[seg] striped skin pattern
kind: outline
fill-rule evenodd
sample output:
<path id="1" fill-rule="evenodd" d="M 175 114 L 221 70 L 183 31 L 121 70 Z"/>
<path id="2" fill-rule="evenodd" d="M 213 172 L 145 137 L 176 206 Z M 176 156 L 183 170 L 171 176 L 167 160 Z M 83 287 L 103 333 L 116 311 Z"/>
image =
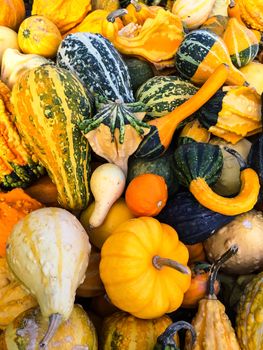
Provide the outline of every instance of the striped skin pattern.
<path id="1" fill-rule="evenodd" d="M 127 103 L 134 102 L 129 73 L 128 69 L 118 52 L 108 40 L 99 34 L 87 33 L 75 33 L 69 35 L 62 41 L 57 54 L 57 62 L 58 66 L 69 70 L 76 74 L 86 88 L 96 95 L 102 96 L 112 101 L 119 100 Z"/>
<path id="2" fill-rule="evenodd" d="M 90 116 L 92 107 L 84 88 L 77 78 L 71 73 L 63 69 L 49 65 L 45 65 L 27 71 L 17 82 L 14 86 L 12 93 L 12 101 L 15 112 L 15 122 L 18 130 L 29 148 L 43 165 L 47 170 L 58 191 L 58 200 L 62 207 L 74 210 L 85 208 L 87 205 L 89 197 L 88 186 L 89 164 L 90 153 L 87 141 L 78 128 L 77 124 Z"/>
<path id="3" fill-rule="evenodd" d="M 173 110 L 191 97 L 197 92 L 198 88 L 194 86 L 191 82 L 180 77 L 172 76 L 156 76 L 150 79 L 139 88 L 136 93 L 136 100 L 141 102 L 145 104 L 147 108 L 146 115 L 148 119 L 152 119 L 160 117 L 165 115 Z"/>

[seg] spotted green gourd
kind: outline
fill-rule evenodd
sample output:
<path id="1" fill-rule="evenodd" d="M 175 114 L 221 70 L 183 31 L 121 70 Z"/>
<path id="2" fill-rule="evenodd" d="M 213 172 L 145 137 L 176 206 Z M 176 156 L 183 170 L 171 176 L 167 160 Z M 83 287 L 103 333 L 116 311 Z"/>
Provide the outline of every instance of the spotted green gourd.
<path id="1" fill-rule="evenodd" d="M 28 70 L 20 77 L 13 87 L 11 100 L 14 107 L 15 115 L 15 122 L 19 132 L 29 149 L 34 153 L 36 157 L 44 166 L 58 190 L 58 201 L 62 207 L 73 210 L 82 209 L 87 206 L 89 198 L 88 182 L 90 153 L 87 141 L 77 126 L 77 124 L 91 115 L 92 107 L 92 103 L 84 88 L 78 79 L 70 72 L 52 65 L 46 65 Z"/>
<path id="2" fill-rule="evenodd" d="M 146 113 L 147 119 L 152 119 L 160 117 L 165 115 L 180 105 L 194 95 L 199 89 L 189 81 L 180 77 L 174 76 L 155 76 L 146 82 L 137 90 L 136 95 L 136 100 L 141 102 L 145 104 L 147 109 Z"/>

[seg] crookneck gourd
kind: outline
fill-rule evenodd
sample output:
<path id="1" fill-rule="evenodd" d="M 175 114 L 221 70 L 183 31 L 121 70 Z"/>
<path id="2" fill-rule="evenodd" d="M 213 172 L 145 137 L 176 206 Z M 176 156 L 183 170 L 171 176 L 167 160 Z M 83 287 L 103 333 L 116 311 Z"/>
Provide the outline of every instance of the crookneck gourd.
<path id="1" fill-rule="evenodd" d="M 162 117 L 152 120 L 147 123 L 151 128 L 150 132 L 144 139 L 139 146 L 135 154 L 136 157 L 153 159 L 159 156 L 167 150 L 172 140 L 173 134 L 180 123 L 195 112 L 209 100 L 224 83 L 227 79 L 229 66 L 223 64 L 218 66 L 208 79 L 196 93 L 182 104 L 169 113 Z"/>
<path id="2" fill-rule="evenodd" d="M 183 25 L 180 18 L 169 11 L 165 11 L 164 9 L 159 9 L 155 14 L 154 18 L 147 18 L 141 27 L 132 22 L 119 31 L 115 19 L 127 13 L 127 11 L 122 9 L 113 12 L 108 15 L 106 20 L 102 23 L 102 34 L 112 42 L 118 51 L 122 53 L 122 54 L 139 56 L 158 65 L 159 64 L 167 61 L 171 64 L 171 60 L 175 54 L 180 44 L 184 37 Z"/>
<path id="3" fill-rule="evenodd" d="M 201 107 L 197 114 L 200 123 L 214 135 L 234 144 L 241 140 L 243 138 L 258 133 L 262 130 L 261 111 L 261 100 L 260 95 L 256 92 L 254 88 L 242 86 L 243 87 L 230 87 L 227 89 L 221 89 L 206 103 Z"/>
<path id="4" fill-rule="evenodd" d="M 212 266 L 208 283 L 208 292 L 206 297 L 199 302 L 198 312 L 192 322 L 194 328 L 196 333 L 196 342 L 192 345 L 190 341 L 190 333 L 187 331 L 185 350 L 209 350 L 213 349 L 232 350 L 240 350 L 239 345 L 234 330 L 231 325 L 231 323 L 226 314 L 224 305 L 216 298 L 214 287 L 214 284 L 218 271 L 222 264 L 230 258 L 237 252 L 238 248 L 236 245 L 232 245 L 230 249 L 223 254 L 220 259 L 215 262 Z"/>
<path id="5" fill-rule="evenodd" d="M 32 212 L 18 222 L 13 229 L 7 241 L 7 251 L 6 256 L 9 267 L 14 274 L 37 299 L 43 317 L 49 320 L 49 324 L 43 335 L 40 346 L 45 347 L 49 342 L 62 322 L 68 320 L 73 309 L 76 290 L 79 285 L 84 281 L 86 269 L 88 265 L 91 246 L 86 232 L 76 217 L 64 209 L 58 208 L 43 208 Z"/>
<path id="6" fill-rule="evenodd" d="M 191 278 L 189 269 L 186 265 L 188 260 L 188 250 L 178 239 L 176 231 L 168 225 L 160 223 L 159 221 L 151 217 L 139 217 L 141 218 L 131 219 L 121 224 L 105 242 L 101 251 L 100 274 L 102 280 L 109 298 L 113 304 L 122 310 L 126 311 L 139 318 L 146 319 L 150 319 L 159 317 L 165 314 L 176 310 L 181 305 L 184 294 L 189 287 Z"/>
<path id="7" fill-rule="evenodd" d="M 89 199 L 88 178 L 89 174 L 89 160 L 90 150 L 86 139 L 82 134 L 77 125 L 80 122 L 91 115 L 92 107 L 92 101 L 79 80 L 70 71 L 50 65 L 44 65 L 27 70 L 17 81 L 14 86 L 12 92 L 12 101 L 15 113 L 15 122 L 19 132 L 29 149 L 34 153 L 36 157 L 46 168 L 50 177 L 57 187 L 58 193 L 58 201 L 62 207 L 74 210 L 82 209 L 86 207 Z"/>
<path id="8" fill-rule="evenodd" d="M 183 186 L 188 187 L 190 191 L 199 202 L 201 204 L 211 210 L 226 215 L 236 215 L 252 210 L 257 201 L 260 185 L 257 173 L 252 169 L 248 167 L 240 155 L 235 150 L 231 149 L 225 148 L 228 152 L 236 156 L 240 163 L 241 173 L 241 190 L 235 197 L 231 198 L 222 197 L 214 192 L 209 185 L 214 184 L 220 176 L 223 163 L 223 157 L 219 146 L 203 143 L 188 143 L 177 148 L 174 154 L 175 168 L 178 180 Z"/>
<path id="9" fill-rule="evenodd" d="M 76 304 L 73 309 L 68 320 L 62 323 L 45 349 L 52 350 L 60 349 L 67 350 L 77 349 L 86 350 L 98 350 L 98 340 L 94 325 L 88 315 L 81 306 Z M 13 322 L 9 324 L 3 336 L 4 346 L 4 350 L 17 350 L 24 349 L 39 350 L 39 343 L 45 333 L 48 326 L 48 321 L 41 313 L 39 307 L 35 307 L 19 315 Z"/>
<path id="10" fill-rule="evenodd" d="M 126 174 L 128 157 L 135 151 L 145 135 L 149 132 L 150 128 L 147 124 L 141 121 L 144 115 L 145 107 L 143 103 L 139 102 L 135 102 L 132 91 L 128 69 L 120 55 L 110 42 L 105 38 L 98 34 L 88 33 L 76 33 L 67 36 L 62 42 L 58 51 L 57 62 L 59 66 L 70 70 L 77 75 L 87 89 L 88 89 L 96 96 L 96 114 L 91 118 L 86 118 L 78 123 L 79 127 L 88 140 L 91 147 L 95 153 L 122 168 Z"/>
<path id="11" fill-rule="evenodd" d="M 261 272 L 248 283 L 238 305 L 238 309 L 236 323 L 236 327 L 237 337 L 242 350 L 263 350 L 263 336 L 262 332 L 263 314 L 263 272 Z"/>
<path id="12" fill-rule="evenodd" d="M 20 136 L 13 122 L 12 107 L 10 101 L 10 96 L 11 92 L 7 86 L 0 81 L 0 116 L 1 120 L 0 133 L 0 187 L 2 190 L 6 190 L 18 187 L 24 188 L 44 174 L 45 170 L 31 153 L 25 148 Z"/>
<path id="13" fill-rule="evenodd" d="M 175 57 L 175 64 L 178 71 L 183 77 L 189 79 L 193 82 L 199 84 L 204 83 L 219 64 L 225 63 L 229 65 L 229 74 L 225 84 L 232 85 L 238 85 L 238 86 L 246 84 L 243 74 L 233 65 L 227 48 L 222 38 L 211 31 L 201 29 L 197 29 L 187 34 L 177 50 Z"/>

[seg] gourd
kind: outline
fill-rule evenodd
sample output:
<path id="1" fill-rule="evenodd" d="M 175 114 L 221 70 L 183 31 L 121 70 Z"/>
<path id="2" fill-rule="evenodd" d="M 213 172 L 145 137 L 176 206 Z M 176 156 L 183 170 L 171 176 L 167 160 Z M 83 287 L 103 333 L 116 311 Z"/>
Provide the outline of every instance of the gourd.
<path id="1" fill-rule="evenodd" d="M 84 19 L 87 14 L 91 9 L 91 0 L 85 1 L 81 0 L 73 4 L 71 0 L 57 0 L 53 2 L 48 7 L 45 0 L 34 0 L 31 14 L 34 15 L 44 16 L 51 20 L 58 28 L 62 35 L 67 32 L 78 24 Z"/>
<path id="2" fill-rule="evenodd" d="M 86 207 L 89 199 L 88 179 L 89 175 L 89 158 L 90 150 L 86 140 L 80 131 L 76 124 L 80 121 L 90 116 L 92 108 L 92 100 L 78 79 L 71 73 L 63 69 L 50 65 L 45 65 L 27 70 L 18 80 L 15 84 L 12 91 L 12 101 L 15 113 L 15 122 L 19 132 L 27 146 L 45 167 L 50 177 L 56 186 L 58 191 L 58 201 L 62 207 L 74 210 L 80 210 Z"/>
<path id="3" fill-rule="evenodd" d="M 235 68 L 231 61 L 229 53 L 225 43 L 219 36 L 212 32 L 200 29 L 188 33 L 179 46 L 175 56 L 175 62 L 176 68 L 181 76 L 192 81 L 193 83 L 202 84 L 208 79 L 211 74 L 220 64 L 225 63 L 229 66 L 229 74 L 226 80 L 226 84 L 231 85 L 238 85 L 238 86 L 246 84 L 245 78 L 241 72 Z"/>
<path id="4" fill-rule="evenodd" d="M 205 30 L 211 31 L 220 37 L 222 37 L 223 34 L 227 26 L 228 21 L 228 17 L 226 16 L 220 15 L 216 15 L 211 17 L 210 17 L 204 22 L 200 28 L 200 29 Z"/>
<path id="5" fill-rule="evenodd" d="M 171 147 L 164 154 L 157 158 L 153 160 L 147 160 L 149 159 L 131 157 L 128 164 L 127 185 L 132 181 L 132 179 L 139 175 L 148 173 L 155 174 L 161 176 L 165 179 L 166 184 L 168 188 L 168 195 L 169 197 L 173 195 L 178 191 L 179 185 L 177 180 L 175 176 L 175 173 L 173 161 L 173 152 Z"/>
<path id="6" fill-rule="evenodd" d="M 210 210 L 203 206 L 188 192 L 181 192 L 169 198 L 165 207 L 157 217 L 158 220 L 171 226 L 177 231 L 180 240 L 185 244 L 191 245 L 202 242 L 215 233 L 215 231 L 222 227 L 233 220 L 235 216 L 227 216 Z"/>
<path id="7" fill-rule="evenodd" d="M 198 120 L 199 119 L 193 119 L 195 120 L 191 121 L 185 125 L 180 134 L 178 138 L 178 145 L 183 144 L 191 142 L 201 142 L 208 143 L 210 138 L 210 132 L 209 132 L 202 126 Z"/>
<path id="8" fill-rule="evenodd" d="M 143 217 L 129 220 L 121 224 L 105 242 L 101 251 L 100 274 L 103 283 L 108 296 L 112 303 L 122 310 L 131 313 L 133 316 L 144 319 L 150 319 L 159 317 L 166 313 L 176 310 L 181 304 L 183 299 L 183 295 L 190 286 L 190 271 L 186 265 L 188 260 L 188 250 L 178 239 L 177 233 L 173 228 L 150 217 Z"/>
<path id="9" fill-rule="evenodd" d="M 247 0 L 249 1 L 243 0 L 239 0 L 237 1 L 239 8 L 241 17 L 244 22 L 250 27 L 256 30 L 262 31 L 263 29 L 263 21 L 262 12 L 263 8 L 262 6 L 262 2 L 257 0 Z"/>
<path id="10" fill-rule="evenodd" d="M 231 325 L 231 323 L 226 314 L 224 305 L 216 298 L 214 287 L 214 283 L 218 271 L 222 264 L 233 256 L 237 252 L 238 248 L 236 245 L 232 245 L 212 266 L 208 282 L 208 291 L 206 297 L 200 300 L 198 310 L 196 315 L 192 322 L 192 326 L 194 327 L 196 334 L 196 342 L 192 345 L 190 341 L 190 333 L 187 331 L 185 345 L 185 350 L 207 350 L 219 348 L 223 350 L 240 350 L 235 334 L 234 330 Z"/>
<path id="11" fill-rule="evenodd" d="M 155 16 L 155 11 L 154 11 L 152 6 L 148 6 L 144 4 L 141 2 L 137 2 L 137 0 L 131 0 L 129 5 L 126 8 L 127 13 L 126 14 L 122 16 L 122 20 L 125 26 L 131 23 L 140 25 L 140 26 L 144 24 L 145 21 L 149 18 L 154 18 Z"/>
<path id="12" fill-rule="evenodd" d="M 0 240 L 0 257 L 6 256 L 6 243 L 7 239 L 11 232 L 15 224 L 29 213 L 34 210 L 41 208 L 43 205 L 29 196 L 21 189 L 14 189 L 8 193 L 0 192 L 0 229 L 1 233 Z"/>
<path id="13" fill-rule="evenodd" d="M 200 204 L 213 211 L 226 215 L 237 215 L 248 211 L 252 209 L 256 203 L 260 188 L 258 175 L 253 169 L 249 168 L 235 150 L 224 148 L 230 153 L 237 157 L 240 163 L 241 173 L 241 190 L 235 197 L 231 198 L 222 197 L 214 192 L 209 185 L 216 182 L 220 175 L 223 163 L 223 158 L 222 153 L 219 147 L 210 144 L 198 143 L 189 143 L 184 145 L 179 146 L 174 153 L 175 167 L 178 180 L 183 186 L 188 187 L 190 191 Z"/>
<path id="14" fill-rule="evenodd" d="M 207 290 L 209 274 L 211 269 L 211 265 L 206 262 L 202 261 L 198 261 L 189 265 L 191 272 L 191 283 L 189 288 L 184 295 L 182 306 L 184 308 L 194 308 L 198 306 L 198 302 L 203 298 L 204 298 Z M 215 295 L 219 294 L 219 282 L 215 279 L 214 285 Z"/>
<path id="15" fill-rule="evenodd" d="M 5 258 L 0 256 L 0 329 L 5 329 L 19 314 L 28 309 L 32 307 L 37 305 L 36 299 L 22 287 L 21 283 L 15 280 L 11 273 L 9 269 Z"/>
<path id="16" fill-rule="evenodd" d="M 88 265 L 90 250 L 90 245 L 88 237 L 84 229 L 76 218 L 72 214 L 65 210 L 60 208 L 42 208 L 31 213 L 17 223 L 13 229 L 7 241 L 7 261 L 10 268 L 14 274 L 36 298 L 40 307 L 43 317 L 49 319 L 49 325 L 44 337 L 41 341 L 40 346 L 45 347 L 51 339 L 62 321 L 68 320 L 73 309 L 75 293 L 78 286 L 84 281 L 85 273 Z"/>
<path id="17" fill-rule="evenodd" d="M 248 283 L 242 296 L 239 303 L 238 307 L 236 323 L 236 328 L 237 336 L 240 346 L 242 350 L 262 350 L 263 338 L 261 330 L 262 326 L 263 296 L 263 273 L 261 272 Z"/>
<path id="18" fill-rule="evenodd" d="M 111 207 L 108 212 L 101 226 L 95 227 L 90 227 L 89 220 L 94 210 L 95 206 L 95 202 L 93 202 L 81 213 L 80 218 L 81 223 L 88 233 L 90 241 L 93 245 L 100 249 L 102 248 L 104 242 L 121 223 L 133 218 L 134 216 L 129 209 L 126 204 L 124 198 L 119 198 Z"/>
<path id="19" fill-rule="evenodd" d="M 204 242 L 204 246 L 208 260 L 213 262 L 221 255 L 223 250 L 229 247 L 233 242 L 237 242 L 239 246 L 239 251 L 233 258 L 224 264 L 223 269 L 226 272 L 230 274 L 247 274 L 262 268 L 263 264 L 262 251 L 263 251 L 262 238 L 262 227 L 263 217 L 262 212 L 253 210 L 236 217 L 232 222 L 219 229 L 214 235 Z"/>
<path id="20" fill-rule="evenodd" d="M 140 319 L 121 311 L 113 314 L 104 319 L 102 329 L 101 342 L 102 350 L 148 350 L 152 350 L 156 342 L 158 335 L 159 337 L 172 322 L 171 318 L 169 316 L 165 315 L 155 319 L 145 320 Z M 177 334 L 174 339 L 178 345 L 179 340 Z"/>
<path id="21" fill-rule="evenodd" d="M 95 296 L 104 294 L 105 292 L 99 273 L 100 253 L 99 253 L 92 249 L 90 255 L 89 259 L 89 263 L 85 274 L 85 278 L 83 283 L 79 285 L 79 286 L 76 292 L 76 295 L 82 297 L 93 297 Z"/>
<path id="22" fill-rule="evenodd" d="M 139 146 L 135 154 L 135 157 L 153 159 L 159 156 L 167 150 L 172 140 L 175 131 L 179 124 L 196 111 L 212 97 L 215 93 L 224 83 L 228 75 L 228 66 L 222 64 L 214 71 L 203 85 L 193 96 L 171 112 L 160 118 L 148 122 L 151 128 L 150 132 L 144 139 Z"/>
<path id="23" fill-rule="evenodd" d="M 32 16 L 25 19 L 22 23 L 19 28 L 18 35 L 18 43 L 20 48 L 23 53 L 30 54 L 35 54 L 50 58 L 55 56 L 57 52 L 58 47 L 62 39 L 61 35 L 58 29 L 54 23 L 47 18 L 43 16 Z"/>
<path id="24" fill-rule="evenodd" d="M 253 60 L 257 56 L 259 48 L 259 41 L 255 34 L 250 29 L 243 25 L 235 18 L 230 18 L 223 36 L 223 39 L 228 49 L 232 63 L 238 68 L 240 68 L 244 66 Z"/>
<path id="25" fill-rule="evenodd" d="M 230 196 L 235 194 L 239 192 L 241 184 L 240 179 L 240 165 L 238 161 L 235 156 L 224 150 L 224 147 L 232 148 L 238 152 L 246 162 L 252 143 L 245 138 L 240 141 L 234 145 L 231 144 L 219 138 L 213 138 L 210 142 L 211 144 L 220 146 L 223 156 L 223 166 L 221 174 L 219 178 L 213 187 L 213 190 L 217 193 L 223 196 Z"/>
<path id="26" fill-rule="evenodd" d="M 141 174 L 133 179 L 129 184 L 126 190 L 125 195 L 125 199 L 126 203 L 131 211 L 135 216 L 155 216 L 165 207 L 168 197 L 168 193 L 167 186 L 163 177 L 158 175 L 152 174 Z"/>
<path id="27" fill-rule="evenodd" d="M 24 19 L 25 17 L 25 8 L 24 1 L 22 0 L 5 0 L 1 2 L 0 24 L 0 25 L 6 27 L 8 27 L 16 31 L 19 27 L 19 26 Z"/>
<path id="28" fill-rule="evenodd" d="M 117 165 L 126 173 L 128 157 L 135 152 L 142 139 L 149 131 L 150 127 L 145 123 L 141 121 L 144 116 L 145 106 L 139 102 L 135 102 L 130 84 L 130 81 L 128 69 L 117 51 L 109 41 L 98 34 L 88 33 L 76 33 L 67 36 L 62 42 L 58 51 L 57 62 L 59 66 L 72 70 L 80 79 L 86 88 L 90 90 L 96 97 L 96 114 L 91 118 L 87 118 L 78 124 L 94 152 L 108 161 Z M 92 74 L 95 70 L 97 75 Z M 79 62 L 83 62 L 80 66 Z"/>
<path id="29" fill-rule="evenodd" d="M 197 244 L 190 245 L 186 245 L 189 253 L 189 261 L 188 265 L 189 265 L 195 262 L 201 261 L 205 261 L 206 258 L 204 250 L 203 243 L 195 243 Z"/>
<path id="30" fill-rule="evenodd" d="M 115 164 L 105 163 L 96 168 L 92 174 L 90 181 L 90 188 L 95 200 L 95 206 L 93 211 L 89 220 L 89 224 L 91 228 L 97 227 L 101 225 L 114 202 L 121 196 L 123 192 L 125 187 L 126 179 L 125 175 L 121 169 Z"/>
<path id="31" fill-rule="evenodd" d="M 2 58 L 1 73 L 1 80 L 11 89 L 12 89 L 19 76 L 27 69 L 39 66 L 43 64 L 50 63 L 47 59 L 39 55 L 31 54 L 24 54 L 18 51 L 17 49 L 7 48 L 4 53 Z"/>
<path id="32" fill-rule="evenodd" d="M 14 117 L 10 100 L 10 89 L 0 80 L 0 115 L 1 119 L 0 142 L 0 189 L 5 191 L 13 188 L 20 187 L 25 188 L 45 173 L 43 166 L 39 164 L 38 160 L 26 149 L 16 128 L 13 122 Z"/>
<path id="33" fill-rule="evenodd" d="M 48 345 L 47 349 L 51 350 L 55 350 L 59 347 L 64 350 L 78 349 L 89 350 L 98 350 L 98 344 L 97 335 L 93 323 L 81 306 L 76 304 L 73 309 L 68 320 L 60 325 L 49 344 Z M 4 350 L 18 350 L 22 347 L 26 349 L 39 350 L 39 342 L 45 333 L 48 326 L 48 320 L 42 316 L 39 307 L 33 308 L 19 315 L 13 322 L 9 324 L 4 334 Z"/>
<path id="34" fill-rule="evenodd" d="M 261 116 L 261 104 L 260 95 L 252 88 L 243 86 L 241 87 L 229 87 L 229 89 L 220 89 L 207 103 L 202 106 L 198 112 L 198 118 L 201 124 L 206 128 L 214 135 L 224 139 L 228 142 L 235 144 L 243 138 L 260 132 L 262 127 Z"/>
<path id="35" fill-rule="evenodd" d="M 245 66 L 241 68 L 240 69 L 240 70 L 244 75 L 249 84 L 255 88 L 258 94 L 262 94 L 263 92 L 263 85 L 261 77 L 263 73 L 263 64 L 256 61 L 252 61 Z"/>
<path id="36" fill-rule="evenodd" d="M 0 27 L 0 40 L 1 44 L 0 53 L 0 67 L 2 64 L 2 58 L 4 53 L 6 49 L 10 48 L 11 49 L 17 49 L 19 48 L 17 38 L 17 33 L 13 30 L 7 27 L 1 26 Z M 1 80 L 3 80 L 2 78 L 1 76 Z"/>
<path id="37" fill-rule="evenodd" d="M 196 334 L 194 329 L 192 325 L 187 322 L 183 321 L 179 321 L 174 323 L 167 327 L 163 334 L 162 334 L 157 338 L 157 342 L 154 347 L 153 350 L 180 350 L 174 340 L 174 337 L 177 333 L 179 331 L 182 329 L 188 329 L 191 333 L 192 339 L 190 344 L 194 344 L 196 339 Z"/>
<path id="38" fill-rule="evenodd" d="M 263 195 L 262 191 L 263 177 L 262 167 L 263 147 L 263 139 L 262 135 L 254 142 L 253 143 L 248 156 L 248 162 L 249 166 L 256 171 L 259 177 L 260 185 L 261 185 L 258 199 L 257 206 L 260 209 L 262 206 L 262 195 Z"/>
<path id="39" fill-rule="evenodd" d="M 180 0 L 176 0 L 172 8 L 172 12 L 180 17 L 185 27 L 191 30 L 197 28 L 203 24 L 207 19 L 215 3 L 215 0 L 197 0 L 199 1 L 193 0 L 188 1 Z"/>
<path id="40" fill-rule="evenodd" d="M 164 116 L 169 112 L 172 112 L 175 108 L 179 106 L 193 96 L 199 89 L 189 81 L 177 76 L 155 76 L 148 80 L 140 87 L 136 93 L 136 100 L 141 102 L 145 104 L 146 108 L 146 115 L 144 120 L 149 120 Z"/>
<path id="41" fill-rule="evenodd" d="M 56 187 L 49 177 L 45 175 L 28 187 L 25 190 L 26 193 L 33 198 L 42 203 L 46 206 L 50 207 L 51 206 L 59 207 L 59 205 L 57 201 L 58 192 Z"/>
<path id="42" fill-rule="evenodd" d="M 118 0 L 92 0 L 92 10 L 95 10 L 100 9 L 108 11 L 113 11 L 120 7 L 118 6 L 120 5 Z"/>

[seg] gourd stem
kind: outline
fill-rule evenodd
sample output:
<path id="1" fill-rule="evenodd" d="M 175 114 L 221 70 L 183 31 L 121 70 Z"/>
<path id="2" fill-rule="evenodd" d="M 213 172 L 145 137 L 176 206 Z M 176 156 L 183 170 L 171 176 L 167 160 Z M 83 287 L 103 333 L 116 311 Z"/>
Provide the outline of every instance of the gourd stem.
<path id="1" fill-rule="evenodd" d="M 52 314 L 49 318 L 49 324 L 48 329 L 44 337 L 40 342 L 39 345 L 40 349 L 45 349 L 57 330 L 60 325 L 62 321 L 62 315 L 57 313 L 56 314 Z"/>
<path id="2" fill-rule="evenodd" d="M 186 329 L 190 330 L 192 338 L 192 346 L 193 346 L 196 340 L 196 332 L 193 326 L 187 322 L 183 321 L 179 321 L 179 322 L 172 323 L 171 325 L 167 327 L 165 331 L 157 338 L 157 343 L 163 345 L 161 346 L 173 345 L 176 343 L 175 342 L 173 338 L 176 333 L 180 330 L 182 329 Z"/>
<path id="3" fill-rule="evenodd" d="M 161 271 L 162 267 L 167 266 L 173 268 L 178 271 L 184 274 L 188 274 L 190 273 L 188 268 L 185 266 L 171 259 L 161 257 L 157 255 L 153 257 L 152 262 L 153 266 Z"/>
<path id="4" fill-rule="evenodd" d="M 245 160 L 244 159 L 237 151 L 226 146 L 224 147 L 223 148 L 223 149 L 235 157 L 239 164 L 240 168 L 241 171 L 247 168 L 248 167 Z"/>
<path id="5" fill-rule="evenodd" d="M 141 9 L 142 8 L 140 4 L 135 0 L 131 0 L 130 2 L 135 8 L 136 12 L 139 12 Z"/>
<path id="6" fill-rule="evenodd" d="M 117 18 L 122 16 L 128 14 L 128 11 L 125 9 L 118 9 L 114 11 L 109 14 L 106 18 L 108 22 L 114 23 L 116 19 Z"/>
<path id="7" fill-rule="evenodd" d="M 217 276 L 218 271 L 224 263 L 237 253 L 238 249 L 238 245 L 234 244 L 216 261 L 212 264 L 212 266 L 210 270 L 210 275 L 208 281 L 208 298 L 216 298 L 215 295 L 214 286 Z"/>

